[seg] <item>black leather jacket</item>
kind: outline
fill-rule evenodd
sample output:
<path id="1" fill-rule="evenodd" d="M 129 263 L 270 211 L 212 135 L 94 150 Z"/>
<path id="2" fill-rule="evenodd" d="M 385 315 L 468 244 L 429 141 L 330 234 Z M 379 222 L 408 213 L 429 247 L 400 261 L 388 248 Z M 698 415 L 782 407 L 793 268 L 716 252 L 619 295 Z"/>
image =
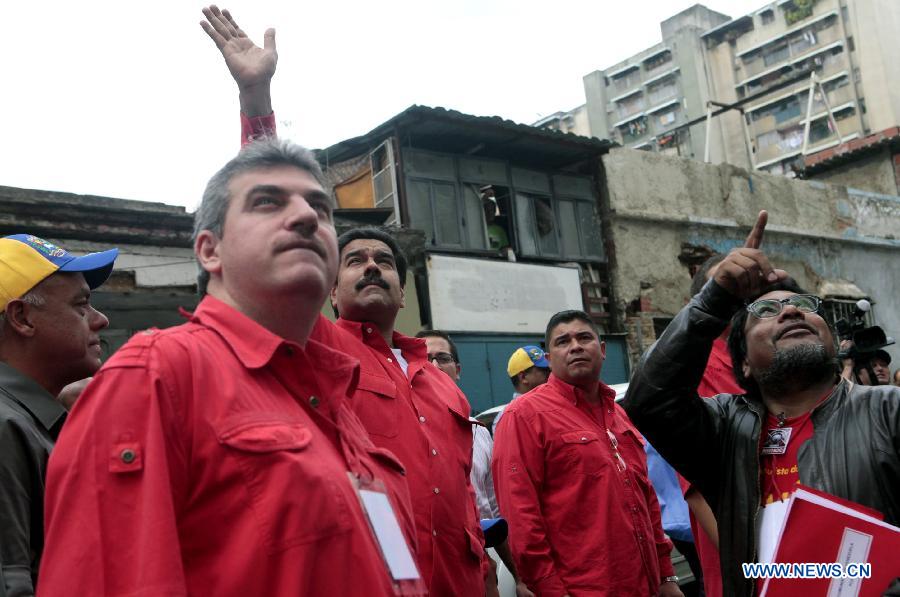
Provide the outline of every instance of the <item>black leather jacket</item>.
<path id="1" fill-rule="evenodd" d="M 760 400 L 747 396 L 720 395 L 712 400 L 699 399 L 696 389 L 702 377 L 714 339 L 721 334 L 740 305 L 726 292 L 711 281 L 676 317 L 655 344 L 648 350 L 634 374 L 623 405 L 634 423 L 663 457 L 701 492 L 717 517 L 724 595 L 748 596 L 754 593 L 754 582 L 743 578 L 741 563 L 757 561 L 757 519 L 760 514 L 760 477 L 759 436 L 766 409 Z M 815 435 L 799 449 L 798 460 L 801 483 L 879 510 L 890 524 L 900 524 L 900 388 L 889 386 L 860 386 L 841 380 L 827 399 L 811 415 Z"/>

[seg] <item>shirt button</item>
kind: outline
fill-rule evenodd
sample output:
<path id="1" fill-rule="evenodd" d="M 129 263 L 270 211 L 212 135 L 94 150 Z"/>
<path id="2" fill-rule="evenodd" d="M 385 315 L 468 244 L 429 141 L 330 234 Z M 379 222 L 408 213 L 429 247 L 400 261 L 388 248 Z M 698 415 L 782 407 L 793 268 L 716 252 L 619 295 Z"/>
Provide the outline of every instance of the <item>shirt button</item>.
<path id="1" fill-rule="evenodd" d="M 367 329 L 366 327 L 366 332 L 368 333 L 372 333 L 372 328 L 368 327 Z"/>
<path id="2" fill-rule="evenodd" d="M 319 398 L 314 395 L 313 395 L 309 397 L 309 403 L 313 408 L 317 408 L 319 406 L 320 402 Z"/>
<path id="3" fill-rule="evenodd" d="M 394 361 L 391 358 L 387 358 L 387 362 L 391 363 Z"/>
<path id="4" fill-rule="evenodd" d="M 421 416 L 420 415 L 419 420 L 421 423 L 425 423 L 426 422 L 426 418 L 423 416 Z"/>
<path id="5" fill-rule="evenodd" d="M 608 409 L 608 414 L 613 414 L 613 410 L 612 409 Z"/>
<path id="6" fill-rule="evenodd" d="M 432 456 L 436 456 L 438 452 L 437 451 L 436 449 L 432 448 L 431 452 Z"/>
<path id="7" fill-rule="evenodd" d="M 433 529 L 432 532 L 433 536 L 437 536 L 438 533 L 437 533 L 436 529 Z"/>
<path id="8" fill-rule="evenodd" d="M 285 348 L 285 352 L 288 357 L 293 356 L 294 352 L 294 351 L 293 347 L 289 346 L 286 346 Z"/>
<path id="9" fill-rule="evenodd" d="M 588 439 L 586 436 L 582 436 L 581 439 L 581 441 L 585 442 L 589 440 Z"/>
<path id="10" fill-rule="evenodd" d="M 120 455 L 121 460 L 126 464 L 130 464 L 135 460 L 136 456 L 134 450 L 130 449 L 124 449 Z"/>
<path id="11" fill-rule="evenodd" d="M 439 488 L 435 487 L 433 490 L 434 494 L 439 494 L 440 492 Z"/>

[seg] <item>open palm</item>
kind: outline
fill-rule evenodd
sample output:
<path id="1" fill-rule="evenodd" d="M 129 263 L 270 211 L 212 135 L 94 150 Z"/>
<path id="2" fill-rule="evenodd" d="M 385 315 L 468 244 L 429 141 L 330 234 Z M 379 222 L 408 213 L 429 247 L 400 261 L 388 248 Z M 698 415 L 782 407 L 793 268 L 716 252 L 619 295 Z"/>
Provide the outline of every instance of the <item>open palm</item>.
<path id="1" fill-rule="evenodd" d="M 263 48 L 257 46 L 238 26 L 228 11 L 213 5 L 202 10 L 206 20 L 200 24 L 222 53 L 230 73 L 241 89 L 246 89 L 270 82 L 276 70 L 277 58 L 274 29 L 269 29 L 265 32 Z"/>

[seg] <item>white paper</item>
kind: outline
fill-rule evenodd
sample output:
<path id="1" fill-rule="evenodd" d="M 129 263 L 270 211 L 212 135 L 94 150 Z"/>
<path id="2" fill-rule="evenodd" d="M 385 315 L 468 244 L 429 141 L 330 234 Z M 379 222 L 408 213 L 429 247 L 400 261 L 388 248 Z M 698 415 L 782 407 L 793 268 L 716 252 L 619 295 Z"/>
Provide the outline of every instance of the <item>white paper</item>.
<path id="1" fill-rule="evenodd" d="M 407 543 L 387 495 L 380 492 L 361 489 L 360 494 L 363 505 L 392 576 L 393 580 L 414 580 L 420 577 Z"/>
<path id="2" fill-rule="evenodd" d="M 868 563 L 868 556 L 873 540 L 873 536 L 850 528 L 845 528 L 837 557 L 837 562 L 843 565 L 846 571 L 846 566 L 851 563 Z M 860 591 L 863 578 L 833 578 L 829 586 L 828 597 L 857 597 Z"/>
<path id="3" fill-rule="evenodd" d="M 762 509 L 759 527 L 758 556 L 758 562 L 764 564 L 773 562 L 776 550 L 783 529 L 790 501 L 785 501 L 775 501 L 767 505 Z"/>

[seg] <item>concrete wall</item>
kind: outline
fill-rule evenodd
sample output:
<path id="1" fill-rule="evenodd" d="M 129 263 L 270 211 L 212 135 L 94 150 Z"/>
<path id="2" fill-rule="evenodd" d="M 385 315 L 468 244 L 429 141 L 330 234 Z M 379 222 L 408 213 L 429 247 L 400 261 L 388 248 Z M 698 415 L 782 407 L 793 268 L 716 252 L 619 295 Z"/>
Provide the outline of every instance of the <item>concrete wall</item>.
<path id="1" fill-rule="evenodd" d="M 830 184 L 842 185 L 875 193 L 894 195 L 900 194 L 900 190 L 895 175 L 895 169 L 890 150 L 885 147 L 877 152 L 845 164 L 814 174 L 811 178 Z"/>
<path id="2" fill-rule="evenodd" d="M 771 175 L 754 173 L 729 165 L 715 165 L 632 150 L 615 149 L 601 159 L 606 172 L 610 239 L 616 250 L 611 273 L 619 309 L 626 319 L 621 322 L 630 333 L 632 357 L 652 339 L 652 318 L 673 316 L 688 300 L 690 277 L 686 266 L 677 258 L 686 246 L 726 252 L 742 244 L 760 208 L 770 212 L 764 247 L 778 266 L 788 270 L 804 287 L 815 293 L 824 280 L 851 281 L 876 301 L 875 315 L 889 336 L 900 337 L 900 240 L 894 239 L 900 229 L 900 198 L 853 191 L 815 181 L 799 181 Z M 900 350 L 891 348 L 895 358 L 900 356 Z"/>

